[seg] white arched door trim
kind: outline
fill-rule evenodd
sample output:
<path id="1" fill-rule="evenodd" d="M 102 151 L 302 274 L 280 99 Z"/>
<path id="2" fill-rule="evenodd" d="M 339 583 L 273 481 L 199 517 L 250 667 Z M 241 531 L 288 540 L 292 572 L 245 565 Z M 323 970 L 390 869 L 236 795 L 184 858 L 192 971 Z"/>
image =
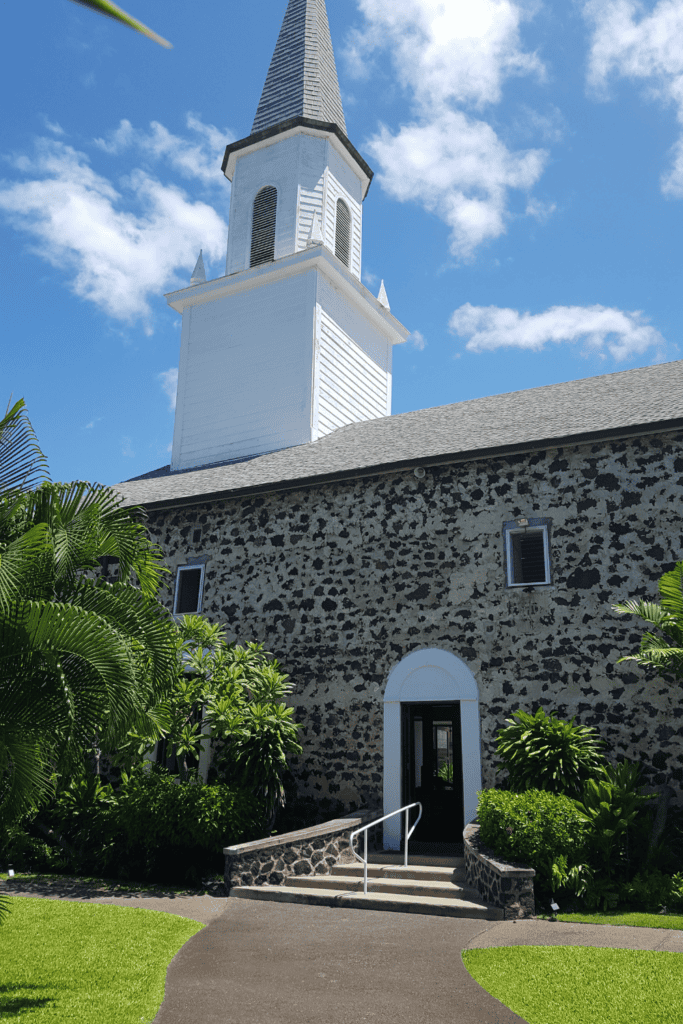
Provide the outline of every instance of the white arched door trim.
<path id="1" fill-rule="evenodd" d="M 478 687 L 474 676 L 466 664 L 450 652 L 435 647 L 415 651 L 403 658 L 392 670 L 389 676 L 384 697 L 384 815 L 401 808 L 402 792 L 401 721 L 401 703 L 448 702 L 460 702 L 464 808 L 464 821 L 466 826 L 475 818 L 477 811 L 477 791 L 482 789 L 481 764 L 481 749 Z M 384 849 L 400 849 L 400 815 L 384 822 Z"/>

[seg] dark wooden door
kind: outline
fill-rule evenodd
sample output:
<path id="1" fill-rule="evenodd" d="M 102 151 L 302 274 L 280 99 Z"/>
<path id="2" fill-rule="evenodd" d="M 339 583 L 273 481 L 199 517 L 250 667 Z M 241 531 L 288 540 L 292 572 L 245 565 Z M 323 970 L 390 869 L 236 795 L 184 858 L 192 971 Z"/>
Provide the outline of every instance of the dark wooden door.
<path id="1" fill-rule="evenodd" d="M 404 782 L 404 805 L 418 800 L 423 804 L 422 817 L 410 840 L 420 843 L 461 843 L 464 824 L 460 703 L 440 704 L 402 704 L 402 723 Z M 410 812 L 411 824 L 416 819 L 417 809 Z"/>

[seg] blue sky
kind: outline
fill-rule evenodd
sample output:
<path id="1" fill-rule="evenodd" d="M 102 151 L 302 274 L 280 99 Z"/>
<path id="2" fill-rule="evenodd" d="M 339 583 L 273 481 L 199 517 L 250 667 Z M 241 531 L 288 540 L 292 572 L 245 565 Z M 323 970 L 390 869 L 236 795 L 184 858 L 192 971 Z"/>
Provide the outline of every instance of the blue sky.
<path id="1" fill-rule="evenodd" d="M 383 277 L 394 314 L 413 332 L 409 343 L 394 349 L 393 413 L 647 365 L 683 357 L 683 0 L 517 3 L 501 0 L 327 0 L 349 137 L 376 172 L 364 208 L 363 280 L 376 292 Z M 173 424 L 172 394 L 180 340 L 180 316 L 167 306 L 163 294 L 188 283 L 200 246 L 211 278 L 223 274 L 231 188 L 219 169 L 226 142 L 248 136 L 287 1 L 186 3 L 125 0 L 124 8 L 174 44 L 170 51 L 67 0 L 37 0 L 5 9 L 4 126 L 0 148 L 0 225 L 4 300 L 3 379 L 6 396 L 24 397 L 55 480 L 88 479 L 110 484 L 168 463 Z"/>

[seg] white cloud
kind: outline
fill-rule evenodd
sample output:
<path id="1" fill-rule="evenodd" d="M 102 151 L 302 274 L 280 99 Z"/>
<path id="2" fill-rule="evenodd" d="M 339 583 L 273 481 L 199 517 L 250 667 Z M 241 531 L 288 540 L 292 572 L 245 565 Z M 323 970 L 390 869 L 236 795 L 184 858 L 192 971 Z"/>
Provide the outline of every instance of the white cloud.
<path id="1" fill-rule="evenodd" d="M 408 340 L 412 343 L 414 347 L 420 351 L 424 350 L 427 343 L 423 335 L 419 330 L 414 330 L 410 335 Z"/>
<path id="2" fill-rule="evenodd" d="M 544 73 L 537 55 L 522 50 L 519 33 L 524 8 L 507 0 L 470 0 L 466 3 L 448 3 L 443 0 L 357 0 L 365 21 L 362 29 L 352 33 L 346 53 L 351 67 L 358 75 L 369 70 L 374 52 L 388 50 L 402 87 L 410 93 L 415 113 L 415 123 L 400 126 L 397 131 L 384 126 L 367 145 L 380 167 L 379 182 L 396 200 L 416 201 L 439 216 L 452 229 L 451 252 L 462 258 L 470 258 L 477 246 L 506 231 L 508 191 L 513 188 L 528 191 L 540 177 L 547 155 L 543 150 L 509 151 L 489 123 L 473 114 L 501 100 L 504 81 L 511 76 Z"/>
<path id="3" fill-rule="evenodd" d="M 60 135 L 60 136 L 65 134 L 64 130 L 59 123 L 50 121 L 44 114 L 42 117 L 45 127 L 56 135 Z"/>
<path id="4" fill-rule="evenodd" d="M 503 233 L 506 228 L 508 189 L 513 188 L 528 190 L 539 179 L 547 155 L 538 149 L 512 154 L 486 122 L 474 119 L 462 112 L 444 110 L 426 123 L 403 126 L 395 136 L 386 127 L 366 145 L 382 168 L 378 179 L 386 191 L 400 201 L 417 200 L 428 210 L 435 213 L 451 227 L 451 250 L 455 254 L 468 259 L 478 245 Z"/>
<path id="5" fill-rule="evenodd" d="M 542 65 L 536 54 L 522 52 L 518 30 L 524 16 L 523 7 L 508 0 L 468 0 L 464 3 L 445 2 L 441 0 L 358 0 L 358 6 L 365 19 L 364 28 L 351 34 L 346 53 L 353 71 L 361 75 L 375 51 L 389 47 L 402 84 L 414 92 L 416 100 L 427 110 L 451 102 L 481 105 L 500 101 L 503 81 L 510 75 L 542 73 Z"/>
<path id="6" fill-rule="evenodd" d="M 585 307 L 577 306 L 555 306 L 540 314 L 520 313 L 516 309 L 493 307 L 475 307 L 467 303 L 453 313 L 448 326 L 453 333 L 468 339 L 466 349 L 475 352 L 492 351 L 504 347 L 514 347 L 534 351 L 541 351 L 548 342 L 561 343 L 584 342 L 583 354 L 605 356 L 605 349 L 617 361 L 622 361 L 654 347 L 656 351 L 656 358 L 661 358 L 666 344 L 661 334 L 649 324 L 641 311 L 629 312 L 597 305 Z"/>
<path id="7" fill-rule="evenodd" d="M 149 299 L 187 284 L 200 247 L 211 261 L 223 259 L 228 226 L 212 207 L 202 202 L 191 201 L 178 185 L 163 183 L 147 171 L 136 168 L 120 181 L 118 188 L 91 168 L 88 156 L 57 140 L 44 138 L 38 140 L 34 157 L 18 156 L 11 161 L 23 180 L 0 183 L 0 209 L 15 227 L 35 239 L 34 252 L 46 261 L 69 274 L 71 291 L 94 304 L 114 319 L 126 322 L 142 321 L 147 333 L 152 333 L 152 317 Z M 201 179 L 202 165 L 196 165 Z"/>
<path id="8" fill-rule="evenodd" d="M 125 457 L 134 458 L 136 453 L 132 450 L 132 445 L 130 436 L 123 436 L 121 439 L 122 448 L 121 451 L 121 455 Z"/>
<path id="9" fill-rule="evenodd" d="M 683 0 L 660 0 L 651 11 L 635 0 L 590 0 L 584 6 L 584 16 L 592 27 L 588 68 L 588 85 L 599 98 L 607 99 L 609 82 L 614 76 L 643 81 L 651 98 L 676 106 L 678 120 L 683 126 Z M 683 136 L 674 148 L 672 167 L 662 176 L 661 185 L 664 194 L 683 199 Z"/>
<path id="10" fill-rule="evenodd" d="M 225 190 L 227 183 L 219 170 L 225 147 L 235 137 L 227 130 L 219 130 L 214 125 L 204 125 L 196 114 L 188 113 L 186 117 L 187 128 L 196 135 L 194 140 L 189 140 L 173 134 L 157 121 L 151 122 L 149 132 L 137 131 L 127 119 L 123 119 L 117 129 L 109 134 L 108 139 L 95 139 L 95 146 L 111 155 L 118 155 L 128 150 L 136 150 L 154 160 L 164 159 L 185 178 L 201 180 L 204 184 L 222 186 Z"/>
<path id="11" fill-rule="evenodd" d="M 545 203 L 531 196 L 527 202 L 526 211 L 527 215 L 534 217 L 541 223 L 545 223 L 556 209 L 556 203 Z"/>
<path id="12" fill-rule="evenodd" d="M 178 367 L 172 367 L 167 370 L 162 372 L 157 375 L 157 380 L 160 382 L 162 389 L 169 399 L 169 406 L 170 410 L 174 410 L 176 406 L 176 402 L 178 378 Z"/>

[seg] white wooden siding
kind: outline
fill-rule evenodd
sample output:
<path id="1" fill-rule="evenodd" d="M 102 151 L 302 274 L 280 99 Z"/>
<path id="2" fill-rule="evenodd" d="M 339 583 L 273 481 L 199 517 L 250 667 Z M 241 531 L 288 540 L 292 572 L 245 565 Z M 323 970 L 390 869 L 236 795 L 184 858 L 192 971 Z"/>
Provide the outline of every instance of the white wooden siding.
<path id="1" fill-rule="evenodd" d="M 238 157 L 233 178 L 230 207 L 230 224 L 226 270 L 228 276 L 248 268 L 250 263 L 252 213 L 254 198 L 262 187 L 270 185 L 277 189 L 277 216 L 275 240 L 275 260 L 306 247 L 314 215 L 318 210 L 325 244 L 333 253 L 337 198 L 343 198 L 347 204 L 352 218 L 351 272 L 360 280 L 362 231 L 362 182 L 326 138 L 302 134 L 278 141 Z"/>
<path id="2" fill-rule="evenodd" d="M 259 288 L 188 309 L 185 314 L 180 365 L 181 369 L 172 460 L 172 469 L 183 469 L 270 451 L 310 441 L 315 295 L 315 272 L 293 279 L 262 284 Z"/>
<path id="3" fill-rule="evenodd" d="M 339 182 L 328 168 L 326 175 L 325 199 L 326 203 L 324 234 L 325 244 L 334 254 L 335 248 L 335 240 L 337 201 L 340 198 L 346 202 L 351 218 L 351 240 L 349 269 L 359 280 L 361 275 L 361 252 L 362 230 L 361 225 L 362 211 L 361 204 L 353 199 L 351 195 Z"/>
<path id="4" fill-rule="evenodd" d="M 317 213 L 322 228 L 324 177 L 321 176 L 314 189 L 308 189 L 302 186 L 299 187 L 299 203 L 297 233 L 297 251 L 305 249 L 309 239 L 315 214 Z"/>
<path id="5" fill-rule="evenodd" d="M 327 312 L 321 310 L 317 385 L 318 397 L 318 436 L 322 436 L 346 424 L 386 416 L 387 398 L 387 371 L 375 362 L 365 347 L 355 341 L 346 334 Z"/>

